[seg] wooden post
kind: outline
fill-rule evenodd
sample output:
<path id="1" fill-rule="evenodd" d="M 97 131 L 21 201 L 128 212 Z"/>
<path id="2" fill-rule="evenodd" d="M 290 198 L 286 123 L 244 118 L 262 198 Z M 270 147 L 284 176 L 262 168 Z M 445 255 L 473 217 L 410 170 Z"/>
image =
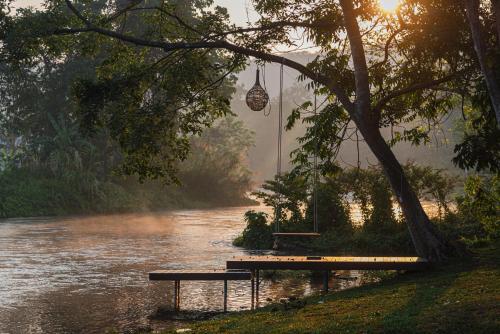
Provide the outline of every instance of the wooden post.
<path id="1" fill-rule="evenodd" d="M 227 312 L 227 295 L 228 285 L 227 280 L 224 280 L 224 312 Z"/>
<path id="2" fill-rule="evenodd" d="M 329 271 L 327 270 L 324 271 L 323 287 L 323 291 L 324 293 L 328 293 L 328 289 L 330 288 L 328 288 L 329 276 Z"/>
<path id="3" fill-rule="evenodd" d="M 251 281 L 251 308 L 253 311 L 254 307 L 254 303 L 255 287 L 255 270 L 252 270 Z"/>
<path id="4" fill-rule="evenodd" d="M 178 311 L 180 310 L 180 280 L 176 280 L 176 289 L 175 306 L 175 310 Z"/>
<path id="5" fill-rule="evenodd" d="M 258 308 L 259 304 L 259 294 L 260 276 L 260 272 L 258 268 L 256 271 L 256 308 Z"/>
<path id="6" fill-rule="evenodd" d="M 177 280 L 174 280 L 174 301 L 173 299 L 174 303 L 174 310 L 177 310 Z"/>

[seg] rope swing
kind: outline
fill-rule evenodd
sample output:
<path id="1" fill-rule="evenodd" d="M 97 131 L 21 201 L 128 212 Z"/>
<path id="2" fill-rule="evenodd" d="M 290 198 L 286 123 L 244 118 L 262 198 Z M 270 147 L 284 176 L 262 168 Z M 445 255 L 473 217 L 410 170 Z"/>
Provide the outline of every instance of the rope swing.
<path id="1" fill-rule="evenodd" d="M 305 233 L 286 233 L 280 232 L 280 222 L 282 198 L 282 184 L 281 180 L 282 174 L 282 149 L 283 127 L 283 92 L 284 72 L 283 57 L 280 65 L 279 86 L 278 128 L 277 141 L 277 162 L 276 171 L 277 193 L 277 197 L 275 209 L 275 233 L 272 234 L 276 237 L 283 236 L 291 236 L 302 237 L 319 236 L 318 229 L 318 196 L 317 192 L 318 176 L 317 166 L 318 162 L 317 150 L 318 150 L 317 128 L 316 123 L 314 129 L 314 145 L 313 168 L 313 192 L 312 196 L 313 208 L 313 233 L 303 232 Z M 257 69 L 256 77 L 256 81 L 254 85 L 247 94 L 246 99 L 247 104 L 252 110 L 257 111 L 263 110 L 269 101 L 269 97 L 266 91 L 260 86 L 259 73 L 259 69 Z M 317 112 L 317 99 L 316 92 L 314 92 L 314 117 L 316 122 Z"/>
<path id="2" fill-rule="evenodd" d="M 315 233 L 318 233 L 318 196 L 317 192 L 318 176 L 318 167 L 317 169 L 318 161 L 318 153 L 317 155 L 318 148 L 317 125 L 317 96 L 314 90 L 314 121 L 315 119 L 314 128 L 314 146 L 313 169 L 313 229 Z"/>

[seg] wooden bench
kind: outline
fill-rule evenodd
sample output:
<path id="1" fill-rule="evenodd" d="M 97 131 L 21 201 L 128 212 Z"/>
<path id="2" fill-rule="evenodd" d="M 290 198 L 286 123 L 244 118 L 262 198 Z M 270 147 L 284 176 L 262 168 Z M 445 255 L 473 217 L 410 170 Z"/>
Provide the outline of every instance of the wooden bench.
<path id="1" fill-rule="evenodd" d="M 249 271 L 216 269 L 214 270 L 189 270 L 158 270 L 149 273 L 149 279 L 152 281 L 174 281 L 174 306 L 176 310 L 180 310 L 180 281 L 211 281 L 220 280 L 224 281 L 224 312 L 227 312 L 227 281 L 232 280 L 251 280 L 252 290 L 252 307 L 253 309 L 254 281 L 253 274 Z"/>

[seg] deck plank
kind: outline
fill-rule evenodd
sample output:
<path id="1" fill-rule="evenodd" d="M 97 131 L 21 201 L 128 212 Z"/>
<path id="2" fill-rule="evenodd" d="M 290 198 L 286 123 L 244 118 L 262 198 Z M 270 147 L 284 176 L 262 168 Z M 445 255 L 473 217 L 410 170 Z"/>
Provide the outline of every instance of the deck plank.
<path id="1" fill-rule="evenodd" d="M 263 269 L 267 269 L 276 270 L 280 269 L 299 270 L 422 270 L 427 268 L 429 264 L 426 259 L 417 257 L 346 257 L 296 256 L 247 256 L 243 257 L 234 257 L 226 263 L 227 269 L 246 269 L 250 270 Z"/>

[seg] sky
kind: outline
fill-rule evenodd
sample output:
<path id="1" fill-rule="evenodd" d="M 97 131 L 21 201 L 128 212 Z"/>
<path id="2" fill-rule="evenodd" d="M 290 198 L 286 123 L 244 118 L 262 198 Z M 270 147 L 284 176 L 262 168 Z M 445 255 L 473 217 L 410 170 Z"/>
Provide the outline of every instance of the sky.
<path id="1" fill-rule="evenodd" d="M 251 20 L 256 18 L 256 13 L 251 10 L 251 0 L 214 0 L 214 4 L 227 8 L 229 12 L 234 23 L 240 25 L 244 25 L 246 24 L 248 16 Z M 14 3 L 15 7 L 38 6 L 43 2 L 39 0 L 15 0 Z"/>
<path id="2" fill-rule="evenodd" d="M 252 21 L 256 19 L 257 15 L 252 9 L 251 0 L 214 0 L 214 4 L 227 8 L 233 22 L 239 25 L 244 26 L 248 20 Z M 381 7 L 388 11 L 392 11 L 404 0 L 380 0 Z M 40 0 L 14 0 L 15 7 L 38 6 L 42 1 Z"/>

